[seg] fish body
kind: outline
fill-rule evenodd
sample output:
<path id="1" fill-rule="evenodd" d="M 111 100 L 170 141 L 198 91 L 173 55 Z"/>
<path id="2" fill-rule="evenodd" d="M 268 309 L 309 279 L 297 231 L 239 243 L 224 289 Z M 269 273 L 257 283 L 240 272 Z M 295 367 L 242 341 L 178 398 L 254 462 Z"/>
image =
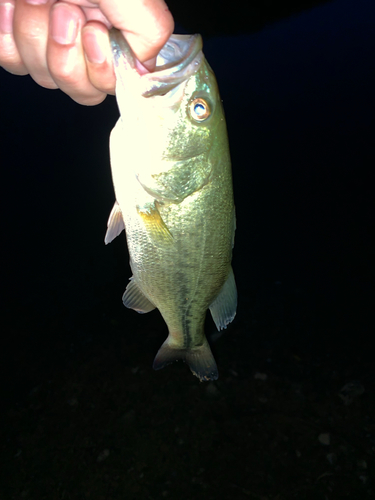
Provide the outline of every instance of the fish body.
<path id="1" fill-rule="evenodd" d="M 142 314 L 158 308 L 168 327 L 169 335 L 154 359 L 154 368 L 159 369 L 176 360 L 183 359 L 200 380 L 215 380 L 218 376 L 217 367 L 204 333 L 205 314 L 209 308 L 218 330 L 226 327 L 233 319 L 236 312 L 237 294 L 231 262 L 235 228 L 235 211 L 233 197 L 230 156 L 224 114 L 215 77 L 202 52 L 202 41 L 199 35 L 173 35 L 159 54 L 155 72 L 140 74 L 135 58 L 126 42 L 118 30 L 111 30 L 110 36 L 116 75 L 116 96 L 121 116 L 111 134 L 110 146 L 112 177 L 117 200 L 109 217 L 106 243 L 110 242 L 125 227 L 131 267 L 133 274 L 123 296 L 124 305 Z"/>

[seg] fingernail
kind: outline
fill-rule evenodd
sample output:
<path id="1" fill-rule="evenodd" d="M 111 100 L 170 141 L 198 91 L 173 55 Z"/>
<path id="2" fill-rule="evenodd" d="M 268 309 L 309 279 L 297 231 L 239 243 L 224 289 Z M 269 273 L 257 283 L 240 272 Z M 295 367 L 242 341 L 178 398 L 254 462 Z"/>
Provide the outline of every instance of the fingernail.
<path id="1" fill-rule="evenodd" d="M 0 6 L 0 33 L 3 34 L 11 34 L 13 31 L 13 19 L 14 5 L 10 3 L 1 3 Z"/>
<path id="2" fill-rule="evenodd" d="M 87 27 L 84 34 L 85 44 L 84 42 L 85 52 L 86 56 L 89 62 L 96 64 L 102 64 L 106 59 L 106 55 L 103 51 L 100 45 L 98 37 L 101 35 Z"/>
<path id="3" fill-rule="evenodd" d="M 71 9 L 66 5 L 57 3 L 54 7 L 52 12 L 51 27 L 51 35 L 54 40 L 58 43 L 64 45 L 74 44 L 78 33 L 78 27 L 79 21 L 74 12 L 72 13 Z"/>
<path id="4" fill-rule="evenodd" d="M 50 0 L 25 0 L 26 2 L 27 3 L 33 5 L 41 5 L 45 4 Z"/>
<path id="5" fill-rule="evenodd" d="M 146 73 L 152 72 L 155 69 L 156 65 L 156 57 L 151 59 L 150 59 L 141 63 L 137 60 L 136 59 L 137 68 L 140 74 L 142 75 Z"/>

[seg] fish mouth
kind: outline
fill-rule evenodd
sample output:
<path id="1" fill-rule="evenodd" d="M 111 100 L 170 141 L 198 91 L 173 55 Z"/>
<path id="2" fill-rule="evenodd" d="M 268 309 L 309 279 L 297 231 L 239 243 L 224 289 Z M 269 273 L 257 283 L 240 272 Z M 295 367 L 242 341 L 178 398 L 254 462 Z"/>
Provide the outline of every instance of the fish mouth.
<path id="1" fill-rule="evenodd" d="M 175 88 L 198 71 L 204 58 L 202 50 L 203 45 L 201 36 L 199 34 L 189 35 L 172 35 L 160 51 L 157 57 L 155 70 L 141 75 L 137 70 L 138 62 L 130 47 L 119 30 L 112 28 L 110 32 L 110 37 L 115 66 L 118 65 L 121 58 L 126 61 L 127 68 L 133 71 L 137 71 L 139 76 L 140 94 L 144 97 L 150 97 L 159 95 L 163 95 Z"/>

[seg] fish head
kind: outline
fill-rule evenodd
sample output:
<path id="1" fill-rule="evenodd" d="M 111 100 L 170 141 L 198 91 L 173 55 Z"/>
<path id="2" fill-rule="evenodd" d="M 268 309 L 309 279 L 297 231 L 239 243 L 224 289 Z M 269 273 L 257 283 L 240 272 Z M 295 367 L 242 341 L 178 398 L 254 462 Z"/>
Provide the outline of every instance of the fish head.
<path id="1" fill-rule="evenodd" d="M 172 35 L 157 57 L 155 72 L 140 71 L 138 63 L 124 39 L 117 33 L 111 36 L 117 82 L 116 87 L 116 95 L 120 111 L 123 134 L 122 146 L 133 151 L 131 164 L 138 179 L 146 191 L 159 201 L 179 202 L 208 181 L 212 167 L 212 152 L 214 142 L 218 140 L 218 127 L 225 127 L 223 109 L 215 76 L 202 51 L 202 40 L 200 35 Z"/>

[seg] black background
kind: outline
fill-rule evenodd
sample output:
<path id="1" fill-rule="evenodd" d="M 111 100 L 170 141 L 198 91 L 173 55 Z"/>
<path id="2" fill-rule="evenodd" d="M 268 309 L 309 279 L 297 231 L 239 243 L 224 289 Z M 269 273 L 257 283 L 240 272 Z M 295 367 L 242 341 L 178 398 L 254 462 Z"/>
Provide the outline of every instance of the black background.
<path id="1" fill-rule="evenodd" d="M 257 370 L 298 381 L 298 371 L 291 376 L 286 359 L 296 358 L 304 365 L 306 379 L 321 371 L 337 377 L 334 393 L 347 382 L 358 379 L 364 388 L 365 406 L 373 408 L 374 309 L 373 224 L 374 165 L 375 4 L 364 0 L 341 0 L 314 7 L 314 2 L 282 2 L 282 8 L 266 2 L 252 3 L 250 15 L 240 1 L 221 9 L 208 2 L 169 3 L 179 32 L 202 32 L 205 54 L 217 76 L 226 113 L 232 158 L 237 220 L 237 229 L 233 265 L 240 295 L 236 321 L 213 346 L 220 373 L 218 389 L 225 400 L 224 380 L 231 380 L 230 391 L 241 402 L 252 398 L 237 381 L 252 381 Z M 61 379 L 63 373 L 75 378 L 75 369 L 113 349 L 123 370 L 147 374 L 136 382 L 139 393 L 150 391 L 150 384 L 167 388 L 153 404 L 154 412 L 191 386 L 207 391 L 180 363 L 153 373 L 152 359 L 167 333 L 157 312 L 143 317 L 122 307 L 121 296 L 130 275 L 124 235 L 107 247 L 103 244 L 106 222 L 114 200 L 109 163 L 108 138 L 118 116 L 114 97 L 95 107 L 79 106 L 63 93 L 40 88 L 28 77 L 16 77 L 0 70 L 0 137 L 2 245 L 1 268 L 1 345 L 3 377 L 1 401 L 10 412 L 27 407 L 31 391 Z M 283 493 L 278 497 L 267 486 L 259 486 L 256 494 L 268 498 L 324 498 Z M 103 356 L 99 379 L 111 377 L 112 357 Z M 352 498 L 366 498 L 370 490 L 363 490 Z M 246 493 L 233 489 L 235 498 L 246 498 Z M 13 499 L 17 488 L 9 487 L 6 494 Z M 209 319 L 206 333 L 214 333 Z M 189 404 L 191 393 L 180 405 Z M 243 480 L 245 490 L 253 482 Z M 139 498 L 148 498 L 141 488 Z M 198 429 L 196 437 L 206 439 Z M 32 485 L 28 496 L 34 498 Z"/>

